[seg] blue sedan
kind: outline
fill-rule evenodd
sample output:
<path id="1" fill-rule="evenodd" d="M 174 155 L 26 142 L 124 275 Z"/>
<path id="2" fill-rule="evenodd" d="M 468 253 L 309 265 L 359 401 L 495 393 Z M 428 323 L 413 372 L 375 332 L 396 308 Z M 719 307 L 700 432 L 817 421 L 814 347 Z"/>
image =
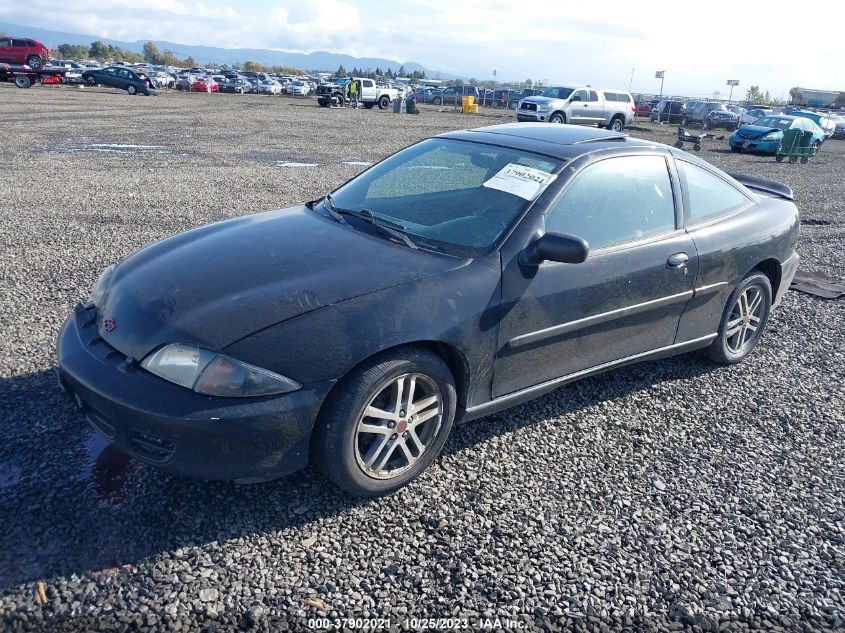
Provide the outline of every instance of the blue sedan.
<path id="1" fill-rule="evenodd" d="M 737 152 L 748 151 L 775 154 L 783 137 L 783 131 L 789 129 L 798 129 L 813 134 L 811 143 L 817 152 L 825 138 L 824 131 L 812 121 L 806 118 L 786 115 L 771 115 L 759 119 L 750 125 L 742 125 L 729 136 L 729 143 L 732 151 Z"/>

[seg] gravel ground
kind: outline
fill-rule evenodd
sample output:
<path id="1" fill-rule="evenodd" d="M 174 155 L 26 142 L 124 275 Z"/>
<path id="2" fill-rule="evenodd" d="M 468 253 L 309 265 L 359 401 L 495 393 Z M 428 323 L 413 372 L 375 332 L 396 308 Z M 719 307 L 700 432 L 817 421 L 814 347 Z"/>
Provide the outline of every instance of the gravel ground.
<path id="1" fill-rule="evenodd" d="M 762 346 L 741 367 L 718 367 L 693 355 L 635 366 L 573 384 L 529 404 L 454 429 L 443 456 L 418 481 L 390 498 L 363 501 L 340 494 L 313 469 L 267 484 L 244 486 L 181 479 L 135 463 L 101 442 L 57 387 L 52 370 L 57 329 L 76 301 L 86 296 L 101 269 L 156 239 L 212 221 L 310 199 L 357 173 L 361 166 L 438 131 L 501 121 L 426 110 L 417 118 L 376 111 L 325 111 L 306 100 L 250 96 L 169 94 L 147 99 L 88 89 L 18 89 L 0 84 L 0 299 L 0 629 L 193 630 L 216 622 L 217 629 L 301 629 L 313 617 L 387 618 L 394 629 L 432 628 L 411 618 L 458 617 L 475 629 L 491 623 L 583 630 L 832 630 L 845 628 L 845 477 L 843 467 L 845 301 L 827 302 L 791 291 L 772 319 Z M 776 164 L 772 158 L 730 154 L 724 141 L 711 141 L 700 154 L 720 167 L 782 180 L 795 188 L 804 223 L 800 245 L 803 267 L 845 278 L 845 142 L 831 141 L 809 165 Z M 673 130 L 645 126 L 632 134 L 671 143 Z"/>

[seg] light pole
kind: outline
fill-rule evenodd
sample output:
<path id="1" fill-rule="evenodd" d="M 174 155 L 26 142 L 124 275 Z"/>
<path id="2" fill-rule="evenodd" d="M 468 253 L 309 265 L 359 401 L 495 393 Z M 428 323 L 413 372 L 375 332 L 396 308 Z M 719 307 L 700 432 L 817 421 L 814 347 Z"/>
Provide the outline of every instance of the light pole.
<path id="1" fill-rule="evenodd" d="M 731 79 L 727 80 L 727 85 L 730 86 L 730 90 L 729 103 L 729 105 L 732 99 L 732 92 L 734 87 L 739 85 L 739 80 L 734 79 Z"/>
<path id="2" fill-rule="evenodd" d="M 655 78 L 661 79 L 661 83 L 660 92 L 658 103 L 658 108 L 660 108 L 660 101 L 662 101 L 663 85 L 665 74 L 665 70 L 655 71 Z M 667 123 L 671 118 L 671 110 L 667 115 Z M 660 123 L 660 116 L 661 112 L 658 110 L 658 123 Z"/>

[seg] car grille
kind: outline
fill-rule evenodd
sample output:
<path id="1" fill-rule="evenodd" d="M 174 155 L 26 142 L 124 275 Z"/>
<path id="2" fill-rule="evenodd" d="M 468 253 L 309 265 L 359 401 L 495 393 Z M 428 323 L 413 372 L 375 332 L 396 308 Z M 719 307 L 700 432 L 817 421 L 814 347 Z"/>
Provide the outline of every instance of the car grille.
<path id="1" fill-rule="evenodd" d="M 523 103 L 522 106 L 523 109 L 529 111 L 536 111 L 537 109 L 537 104 L 531 103 Z"/>
<path id="2" fill-rule="evenodd" d="M 739 133 L 739 137 L 745 139 L 754 139 L 758 138 L 758 134 L 748 133 Z"/>
<path id="3" fill-rule="evenodd" d="M 129 448 L 131 453 L 135 454 L 141 458 L 153 462 L 165 462 L 171 457 L 175 450 L 175 442 L 148 432 L 140 431 L 133 431 L 129 439 Z"/>

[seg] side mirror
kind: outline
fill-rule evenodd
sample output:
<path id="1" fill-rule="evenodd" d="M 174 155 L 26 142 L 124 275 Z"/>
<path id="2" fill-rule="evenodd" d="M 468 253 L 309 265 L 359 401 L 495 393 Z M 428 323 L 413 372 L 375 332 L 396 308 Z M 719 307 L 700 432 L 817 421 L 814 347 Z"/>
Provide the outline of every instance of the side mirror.
<path id="1" fill-rule="evenodd" d="M 551 261 L 575 264 L 584 262 L 589 252 L 589 247 L 586 241 L 582 238 L 566 234 L 550 232 L 545 234 L 528 245 L 520 254 L 519 263 L 526 266 L 537 266 L 544 261 Z"/>
<path id="2" fill-rule="evenodd" d="M 572 97 L 570 101 L 573 102 L 579 102 L 582 100 L 580 96 L 576 95 Z"/>

